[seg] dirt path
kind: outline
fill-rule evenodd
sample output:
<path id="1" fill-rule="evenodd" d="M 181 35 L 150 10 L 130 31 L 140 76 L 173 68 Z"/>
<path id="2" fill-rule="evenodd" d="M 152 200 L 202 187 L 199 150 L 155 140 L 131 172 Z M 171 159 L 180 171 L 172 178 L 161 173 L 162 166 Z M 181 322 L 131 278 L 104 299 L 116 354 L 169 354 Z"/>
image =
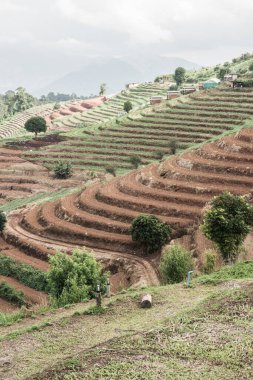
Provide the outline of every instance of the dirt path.
<path id="1" fill-rule="evenodd" d="M 17 338 L 5 340 L 1 335 L 0 360 L 2 366 L 0 370 L 0 379 L 5 380 L 18 380 L 25 379 L 29 376 L 40 372 L 62 360 L 70 356 L 74 356 L 80 352 L 113 338 L 136 333 L 140 331 L 159 327 L 166 318 L 174 316 L 195 306 L 213 292 L 214 288 L 201 286 L 197 288 L 187 289 L 182 285 L 161 288 L 153 288 L 151 291 L 155 305 L 150 309 L 140 309 L 138 303 L 141 295 L 140 291 L 127 296 L 121 295 L 113 297 L 109 302 L 114 302 L 104 315 L 72 315 L 76 311 L 83 312 L 86 305 L 76 305 L 73 309 L 56 311 L 55 315 L 42 316 L 33 320 L 34 331 L 29 333 L 25 331 L 27 320 L 6 328 L 6 333 L 11 333 Z M 1 328 L 1 333 L 4 333 L 4 328 Z M 31 329 L 31 320 L 28 325 Z"/>

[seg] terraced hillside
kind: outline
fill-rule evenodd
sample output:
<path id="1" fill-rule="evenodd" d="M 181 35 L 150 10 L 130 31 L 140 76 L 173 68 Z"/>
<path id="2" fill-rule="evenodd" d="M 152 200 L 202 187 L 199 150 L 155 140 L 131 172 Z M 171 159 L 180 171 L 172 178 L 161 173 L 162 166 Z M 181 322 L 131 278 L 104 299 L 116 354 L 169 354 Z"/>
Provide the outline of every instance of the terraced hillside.
<path id="1" fill-rule="evenodd" d="M 36 116 L 40 116 L 45 117 L 51 114 L 51 113 L 53 109 L 53 105 L 52 103 L 48 103 L 48 104 L 37 106 L 30 108 L 23 112 L 18 113 L 8 120 L 0 124 L 0 138 L 7 138 L 14 137 L 19 135 L 23 135 L 25 134 L 24 127 L 25 122 L 31 117 Z"/>
<path id="2" fill-rule="evenodd" d="M 133 243 L 129 234 L 130 222 L 141 213 L 150 213 L 156 215 L 172 226 L 174 238 L 186 234 L 188 229 L 198 224 L 203 208 L 212 197 L 224 191 L 229 191 L 235 194 L 251 194 L 253 183 L 253 128 L 245 128 L 236 134 L 225 137 L 218 141 L 206 144 L 196 150 L 186 152 L 160 164 L 153 164 L 141 169 L 133 171 L 108 183 L 95 185 L 82 192 L 48 203 L 43 204 L 10 216 L 5 233 L 5 239 L 11 246 L 6 250 L 2 249 L 3 253 L 31 263 L 36 258 L 36 265 L 43 267 L 49 256 L 54 254 L 56 249 L 69 250 L 76 246 L 85 246 L 93 248 L 98 259 L 109 259 L 113 257 L 124 261 L 128 268 L 132 263 L 132 270 L 139 273 L 136 277 L 147 283 L 154 284 L 158 282 L 156 272 L 148 258 L 144 259 L 140 256 L 142 252 L 138 244 Z"/>
<path id="3" fill-rule="evenodd" d="M 109 164 L 118 169 L 118 174 L 127 171 L 133 167 L 130 160 L 132 155 L 138 155 L 144 165 L 148 164 L 162 157 L 170 154 L 169 144 L 172 140 L 176 140 L 179 150 L 185 149 L 204 142 L 212 138 L 216 138 L 223 134 L 239 128 L 253 116 L 253 92 L 238 91 L 227 88 L 220 90 L 212 90 L 195 94 L 175 103 L 167 102 L 160 106 L 151 108 L 136 119 L 132 120 L 129 118 L 125 121 L 111 126 L 98 133 L 88 134 L 80 133 L 76 136 L 66 137 L 66 141 L 46 149 L 27 152 L 24 157 L 32 162 L 40 163 L 52 167 L 57 159 L 69 160 L 76 170 L 86 169 L 103 170 Z"/>
<path id="4" fill-rule="evenodd" d="M 151 96 L 158 95 L 166 96 L 167 90 L 165 86 L 157 84 L 150 83 L 139 85 L 138 87 L 123 91 L 119 94 L 110 98 L 103 104 L 93 109 L 83 112 L 77 112 L 72 115 L 60 118 L 56 118 L 53 123 L 61 127 L 72 127 L 79 126 L 82 122 L 86 125 L 91 125 L 97 124 L 111 120 L 121 116 L 124 114 L 123 107 L 125 101 L 130 100 L 132 103 L 134 109 L 145 106 L 149 103 Z"/>

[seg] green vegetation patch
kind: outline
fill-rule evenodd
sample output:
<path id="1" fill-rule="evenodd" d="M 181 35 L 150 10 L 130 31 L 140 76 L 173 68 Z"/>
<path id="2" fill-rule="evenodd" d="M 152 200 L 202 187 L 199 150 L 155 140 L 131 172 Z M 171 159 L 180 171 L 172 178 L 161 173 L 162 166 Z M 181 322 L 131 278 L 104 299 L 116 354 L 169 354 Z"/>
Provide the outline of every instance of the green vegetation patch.
<path id="1" fill-rule="evenodd" d="M 2 298 L 12 303 L 16 304 L 21 307 L 22 306 L 26 304 L 25 299 L 24 293 L 15 289 L 15 288 L 11 286 L 4 282 L 1 282 L 0 285 L 0 298 Z"/>
<path id="2" fill-rule="evenodd" d="M 16 279 L 25 285 L 36 290 L 41 291 L 46 291 L 47 287 L 47 278 L 46 273 L 29 265 L 15 261 L 9 257 L 0 254 L 0 275 L 12 277 Z"/>

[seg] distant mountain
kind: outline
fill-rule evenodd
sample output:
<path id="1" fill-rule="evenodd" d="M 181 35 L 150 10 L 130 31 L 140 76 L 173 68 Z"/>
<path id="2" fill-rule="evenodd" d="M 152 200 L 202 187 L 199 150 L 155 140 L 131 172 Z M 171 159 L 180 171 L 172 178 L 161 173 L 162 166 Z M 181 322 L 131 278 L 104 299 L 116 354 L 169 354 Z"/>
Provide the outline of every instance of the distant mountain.
<path id="1" fill-rule="evenodd" d="M 175 72 L 174 71 L 176 67 L 181 66 L 187 69 L 197 69 L 201 67 L 199 65 L 181 58 L 171 57 L 159 57 L 161 56 L 146 57 L 141 55 L 137 57 L 132 57 L 101 59 L 98 58 L 91 63 L 84 65 L 80 70 L 67 74 L 36 92 L 38 95 L 45 94 L 51 91 L 65 93 L 75 93 L 79 95 L 83 95 L 98 94 L 100 83 L 107 83 L 107 94 L 113 94 L 123 89 L 126 83 L 133 82 L 143 82 L 153 80 L 158 75 Z"/>

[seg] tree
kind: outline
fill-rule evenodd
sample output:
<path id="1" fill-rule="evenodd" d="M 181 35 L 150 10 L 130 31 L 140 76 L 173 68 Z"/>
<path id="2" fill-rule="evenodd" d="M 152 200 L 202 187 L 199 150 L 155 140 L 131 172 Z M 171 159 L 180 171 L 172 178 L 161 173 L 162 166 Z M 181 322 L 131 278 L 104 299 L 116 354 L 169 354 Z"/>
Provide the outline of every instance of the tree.
<path id="1" fill-rule="evenodd" d="M 233 195 L 227 192 L 226 192 L 216 197 L 212 200 L 210 210 L 206 211 L 204 215 L 204 219 L 201 228 L 206 237 L 215 243 L 222 257 L 226 263 L 235 262 L 238 256 L 240 249 L 245 238 L 253 226 L 253 206 L 249 205 L 245 199 L 245 197 Z"/>
<path id="2" fill-rule="evenodd" d="M 100 86 L 100 88 L 99 95 L 102 96 L 105 94 L 106 90 L 106 84 L 104 83 L 103 82 Z"/>
<path id="3" fill-rule="evenodd" d="M 46 122 L 45 119 L 39 116 L 34 116 L 36 117 L 32 117 L 26 121 L 25 126 L 24 126 L 27 131 L 35 133 L 35 137 L 37 137 L 37 134 L 41 132 L 46 132 L 47 128 Z"/>
<path id="4" fill-rule="evenodd" d="M 58 306 L 63 306 L 67 304 L 81 302 L 93 297 L 93 293 L 96 289 L 96 285 L 100 283 L 102 292 L 105 292 L 106 276 L 102 274 L 102 269 L 100 265 L 92 255 L 88 251 L 82 250 L 74 250 L 71 256 L 60 252 L 50 258 L 49 262 L 50 266 L 48 274 L 48 289 L 53 302 Z"/>
<path id="5" fill-rule="evenodd" d="M 175 244 L 170 247 L 163 253 L 160 264 L 160 270 L 164 283 L 177 283 L 182 281 L 186 278 L 187 272 L 193 269 L 193 261 L 190 252 L 189 252 L 181 246 Z"/>
<path id="6" fill-rule="evenodd" d="M 142 161 L 140 157 L 136 155 L 134 155 L 130 157 L 130 161 L 133 166 L 133 167 L 137 169 L 139 165 L 140 165 Z"/>
<path id="7" fill-rule="evenodd" d="M 183 83 L 185 79 L 185 75 L 186 71 L 183 67 L 177 67 L 175 71 L 174 78 L 177 84 L 177 86 L 179 86 Z"/>
<path id="8" fill-rule="evenodd" d="M 69 178 L 72 174 L 72 167 L 70 163 L 69 162 L 59 161 L 58 162 L 54 168 L 54 173 L 56 178 L 63 179 Z"/>
<path id="9" fill-rule="evenodd" d="M 222 67 L 221 67 L 217 73 L 217 77 L 222 80 L 223 80 L 225 75 L 229 72 L 228 68 Z"/>
<path id="10" fill-rule="evenodd" d="M 253 73 L 253 61 L 249 66 L 249 71 L 252 71 Z"/>
<path id="11" fill-rule="evenodd" d="M 7 221 L 6 216 L 4 212 L 0 212 L 0 231 L 1 233 L 4 229 Z"/>
<path id="12" fill-rule="evenodd" d="M 129 113 L 130 109 L 131 111 L 133 107 L 131 101 L 127 100 L 129 101 L 124 102 L 124 104 L 123 108 L 125 112 Z"/>
<path id="13" fill-rule="evenodd" d="M 168 238 L 171 233 L 171 228 L 165 223 L 164 223 L 155 216 L 146 214 L 141 214 L 134 219 L 131 226 L 130 231 L 132 238 L 132 240 L 141 243 L 147 253 L 151 252 L 151 253 L 161 248 L 166 242 Z"/>

